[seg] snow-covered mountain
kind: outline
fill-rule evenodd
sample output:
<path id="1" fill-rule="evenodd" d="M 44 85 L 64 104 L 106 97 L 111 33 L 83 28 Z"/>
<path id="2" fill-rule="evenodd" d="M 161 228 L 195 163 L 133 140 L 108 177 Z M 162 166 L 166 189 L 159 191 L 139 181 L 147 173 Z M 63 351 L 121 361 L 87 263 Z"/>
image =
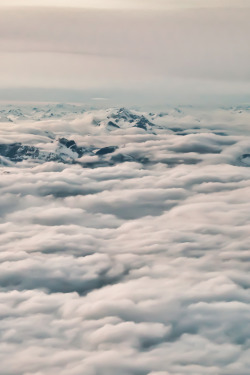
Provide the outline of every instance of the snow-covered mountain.
<path id="1" fill-rule="evenodd" d="M 161 162 L 171 166 L 182 164 L 194 164 L 202 162 L 208 154 L 216 163 L 219 159 L 230 163 L 248 166 L 249 162 L 250 148 L 246 146 L 231 157 L 225 151 L 235 143 L 231 136 L 235 132 L 239 134 L 246 130 L 243 124 L 235 129 L 228 123 L 214 123 L 213 118 L 198 112 L 184 111 L 178 108 L 159 113 L 149 113 L 120 108 L 87 111 L 81 106 L 57 104 L 59 105 L 7 107 L 0 110 L 2 122 L 0 126 L 1 132 L 0 154 L 2 165 L 21 163 L 40 164 L 46 162 L 55 162 L 67 164 L 77 164 L 83 167 L 89 167 L 110 166 L 126 162 L 136 162 L 146 166 Z M 216 116 L 228 118 L 229 114 L 232 124 L 236 119 L 249 117 L 249 111 L 228 110 L 220 110 Z"/>

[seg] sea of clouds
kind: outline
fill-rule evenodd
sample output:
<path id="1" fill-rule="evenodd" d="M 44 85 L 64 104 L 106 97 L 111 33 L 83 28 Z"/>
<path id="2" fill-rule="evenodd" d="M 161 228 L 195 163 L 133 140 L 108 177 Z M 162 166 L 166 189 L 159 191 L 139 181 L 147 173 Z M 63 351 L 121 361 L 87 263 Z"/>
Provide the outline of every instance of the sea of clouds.
<path id="1" fill-rule="evenodd" d="M 0 375 L 245 375 L 249 375 L 250 361 L 250 251 L 249 246 L 250 220 L 250 112 L 248 108 L 223 109 L 215 111 L 171 110 L 160 114 L 131 112 L 148 119 L 147 130 L 133 126 L 126 119 L 117 120 L 119 128 L 106 125 L 117 109 L 69 113 L 58 106 L 60 112 L 48 115 L 47 110 L 28 109 L 17 112 L 13 109 L 3 111 L 0 124 L 0 144 L 12 144 L 16 142 L 39 148 L 45 152 L 58 152 L 58 139 L 62 136 L 91 151 L 72 162 L 48 161 L 26 157 L 18 163 L 2 155 L 0 175 Z M 114 152 L 98 156 L 96 150 L 115 145 Z"/>

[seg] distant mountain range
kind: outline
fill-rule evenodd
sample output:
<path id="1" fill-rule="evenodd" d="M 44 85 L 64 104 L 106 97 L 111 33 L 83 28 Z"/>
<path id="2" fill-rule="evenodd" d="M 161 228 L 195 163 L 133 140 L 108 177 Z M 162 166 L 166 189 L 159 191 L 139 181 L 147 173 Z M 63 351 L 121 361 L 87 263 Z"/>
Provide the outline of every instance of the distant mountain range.
<path id="1" fill-rule="evenodd" d="M 227 144 L 233 143 L 230 139 L 230 133 L 233 127 L 217 126 L 208 122 L 206 127 L 200 125 L 201 118 L 182 111 L 179 107 L 159 114 L 140 112 L 123 108 L 115 108 L 100 110 L 86 111 L 82 106 L 57 104 L 56 105 L 34 106 L 27 105 L 19 107 L 7 106 L 0 109 L 1 130 L 9 135 L 0 144 L 0 156 L 2 165 L 10 165 L 23 162 L 41 163 L 48 162 L 55 162 L 67 164 L 78 164 L 83 167 L 94 168 L 101 166 L 111 166 L 119 163 L 134 162 L 149 165 L 159 162 L 167 163 L 170 167 L 179 164 L 195 164 L 200 162 L 203 154 L 220 154 Z M 140 150 L 141 141 L 159 140 L 167 135 L 180 139 L 185 144 L 178 148 L 168 147 L 171 154 L 167 157 L 152 157 L 144 148 Z M 240 164 L 246 166 L 250 165 L 250 149 L 245 149 L 232 163 Z M 206 142 L 199 142 L 190 138 L 191 135 L 203 134 L 206 133 L 213 134 L 213 138 L 208 137 Z M 238 116 L 248 109 L 238 108 L 227 110 L 220 110 Z M 128 146 L 131 138 L 134 143 L 138 143 L 138 150 L 130 150 Z"/>

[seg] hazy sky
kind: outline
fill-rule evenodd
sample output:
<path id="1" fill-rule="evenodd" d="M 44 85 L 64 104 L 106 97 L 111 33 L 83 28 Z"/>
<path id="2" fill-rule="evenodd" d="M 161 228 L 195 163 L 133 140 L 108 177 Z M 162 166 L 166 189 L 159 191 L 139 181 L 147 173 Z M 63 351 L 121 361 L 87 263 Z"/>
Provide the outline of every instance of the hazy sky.
<path id="1" fill-rule="evenodd" d="M 139 103 L 157 101 L 192 103 L 198 100 L 219 102 L 247 101 L 250 87 L 250 53 L 249 49 L 250 35 L 250 5 L 248 0 L 173 0 L 37 0 L 0 0 L 0 100 L 41 99 L 75 101 L 94 96 L 115 97 L 125 101 L 133 100 Z"/>
<path id="2" fill-rule="evenodd" d="M 93 9 L 91 8 L 106 9 L 167 9 L 165 10 L 172 9 L 197 8 L 207 8 L 220 7 L 224 8 L 229 7 L 250 7 L 248 0 L 177 0 L 7 0 L 0 0 L 0 6 L 10 7 L 11 6 L 25 6 L 62 7 L 67 7 L 86 8 Z"/>

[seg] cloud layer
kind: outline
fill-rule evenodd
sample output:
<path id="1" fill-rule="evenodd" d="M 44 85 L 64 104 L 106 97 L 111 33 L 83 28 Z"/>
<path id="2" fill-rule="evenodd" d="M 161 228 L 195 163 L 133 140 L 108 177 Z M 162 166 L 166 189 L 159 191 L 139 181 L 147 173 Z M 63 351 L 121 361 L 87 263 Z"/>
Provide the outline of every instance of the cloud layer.
<path id="1" fill-rule="evenodd" d="M 0 127 L 1 143 L 10 145 L 16 142 L 43 150 L 66 151 L 56 143 L 62 136 L 89 150 L 81 157 L 66 162 L 29 158 L 16 162 L 5 157 L 1 158 L 0 201 L 1 210 L 0 227 L 0 328 L 1 332 L 0 355 L 1 367 L 5 375 L 51 375 L 56 373 L 64 375 L 135 375 L 224 375 L 249 375 L 249 348 L 250 280 L 249 276 L 250 182 L 249 109 L 222 110 L 207 113 L 191 110 L 170 110 L 166 113 L 150 114 L 116 109 L 86 112 L 78 108 L 59 107 L 41 109 L 23 108 L 19 111 L 9 107 L 2 112 Z M 151 125 L 145 129 L 134 126 L 133 116 L 145 118 Z M 108 153 L 96 151 L 111 146 L 116 146 Z M 119 127 L 109 126 L 111 120 Z"/>

